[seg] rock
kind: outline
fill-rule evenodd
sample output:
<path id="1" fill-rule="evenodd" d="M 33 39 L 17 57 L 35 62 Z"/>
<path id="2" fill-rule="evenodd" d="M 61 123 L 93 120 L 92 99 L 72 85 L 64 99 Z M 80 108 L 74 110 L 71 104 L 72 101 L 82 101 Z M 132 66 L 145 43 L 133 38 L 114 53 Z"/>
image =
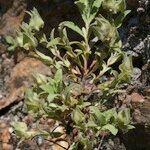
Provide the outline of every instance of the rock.
<path id="1" fill-rule="evenodd" d="M 127 4 L 132 7 L 134 8 L 138 6 L 138 0 L 126 0 Z"/>
<path id="2" fill-rule="evenodd" d="M 10 36 L 15 36 L 16 34 L 17 29 L 19 29 L 20 25 L 23 20 L 25 15 L 26 5 L 25 1 L 23 0 L 14 0 L 12 4 L 12 0 L 9 1 L 11 2 L 5 2 L 2 0 L 0 2 L 2 5 L 3 8 L 3 4 L 4 5 L 9 8 L 6 12 L 6 13 L 3 14 L 0 20 L 1 21 L 0 26 L 0 54 L 4 53 L 5 51 L 6 53 L 7 47 L 7 43 L 6 45 L 5 38 L 3 37 Z"/>
<path id="3" fill-rule="evenodd" d="M 41 62 L 41 61 L 34 58 L 28 58 L 28 57 L 24 59 L 19 63 L 12 69 L 9 81 L 7 84 L 8 88 L 9 86 L 9 91 L 10 91 L 7 97 L 0 100 L 0 110 L 4 108 L 17 101 L 19 101 L 24 97 L 24 93 L 25 89 L 30 87 L 33 83 L 33 73 L 39 73 L 45 75 L 51 75 L 51 69 L 47 66 Z"/>
<path id="4" fill-rule="evenodd" d="M 140 69 L 136 67 L 134 68 L 133 69 L 132 82 L 138 82 L 142 73 L 141 69 Z"/>
<path id="5" fill-rule="evenodd" d="M 26 5 L 24 0 L 14 0 L 12 5 L 10 9 L 8 9 L 8 11 L 2 16 L 0 28 L 0 35 L 7 36 L 7 35 L 11 35 L 11 36 L 15 35 L 16 31 L 20 26 L 21 22 L 23 21 L 25 13 Z"/>

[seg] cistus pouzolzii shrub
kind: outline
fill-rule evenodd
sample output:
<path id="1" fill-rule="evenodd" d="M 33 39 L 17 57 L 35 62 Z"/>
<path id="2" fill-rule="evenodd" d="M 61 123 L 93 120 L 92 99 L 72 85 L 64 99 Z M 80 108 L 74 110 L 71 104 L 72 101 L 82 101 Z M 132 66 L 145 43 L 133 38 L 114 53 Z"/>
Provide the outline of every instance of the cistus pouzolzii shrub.
<path id="1" fill-rule="evenodd" d="M 59 24 L 57 37 L 55 33 L 56 28 L 52 30 L 49 36 L 43 33 L 41 35 L 41 30 L 44 26 L 44 22 L 35 8 L 30 12 L 26 12 L 30 15 L 29 23 L 22 23 L 20 30 L 17 31 L 17 35 L 15 38 L 9 37 L 5 37 L 10 46 L 7 50 L 14 50 L 19 47 L 24 49 L 29 52 L 32 51 L 42 60 L 52 67 L 54 74 L 52 77 L 47 77 L 40 74 L 35 74 L 35 83 L 32 88 L 26 91 L 25 102 L 29 112 L 33 114 L 37 118 L 43 116 L 50 117 L 61 122 L 66 127 L 68 122 L 73 122 L 72 128 L 75 128 L 79 131 L 75 141 L 71 145 L 70 149 L 77 149 L 81 147 L 86 150 L 91 150 L 96 147 L 97 147 L 102 135 L 106 132 L 114 135 L 118 134 L 118 130 L 127 131 L 132 128 L 129 108 L 119 109 L 115 108 L 108 108 L 104 105 L 111 99 L 116 97 L 114 96 L 118 91 L 120 85 L 131 81 L 132 74 L 132 58 L 122 51 L 122 43 L 119 36 L 118 29 L 121 25 L 123 20 L 130 11 L 126 9 L 125 0 L 78 0 L 74 2 L 78 8 L 84 23 L 83 28 L 70 21 L 65 21 Z M 25 123 L 13 123 L 15 131 L 25 138 L 29 138 L 38 133 L 27 132 L 27 127 L 25 127 L 26 131 L 20 126 L 26 126 Z M 81 40 L 72 41 L 68 36 L 68 32 L 74 34 L 78 34 Z M 41 45 L 47 49 L 51 54 L 50 56 L 46 55 L 39 50 L 39 45 Z M 102 95 L 93 100 L 91 95 L 98 94 L 99 92 Z M 101 10 L 103 10 L 104 14 L 100 14 Z M 47 135 L 49 135 L 46 131 L 42 131 Z"/>

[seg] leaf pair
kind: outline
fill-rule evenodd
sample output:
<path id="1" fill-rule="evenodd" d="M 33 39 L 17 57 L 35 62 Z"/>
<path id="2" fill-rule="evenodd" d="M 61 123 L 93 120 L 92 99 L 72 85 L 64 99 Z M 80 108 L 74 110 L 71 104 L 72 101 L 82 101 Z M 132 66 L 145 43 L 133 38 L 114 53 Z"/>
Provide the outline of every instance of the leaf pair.
<path id="1" fill-rule="evenodd" d="M 103 0 L 79 0 L 74 3 L 78 6 L 78 7 L 81 14 L 82 18 L 86 24 L 90 24 L 93 20 L 98 12 Z"/>
<path id="2" fill-rule="evenodd" d="M 125 0 L 104 0 L 102 4 L 103 8 L 109 11 L 114 14 L 117 14 L 119 12 L 124 12 L 126 8 L 126 4 Z"/>
<path id="3" fill-rule="evenodd" d="M 32 138 L 37 135 L 40 134 L 42 133 L 39 131 L 33 130 L 31 129 L 29 130 L 26 124 L 27 123 L 21 122 L 13 122 L 12 125 L 17 136 L 22 138 L 23 139 L 27 139 Z"/>
<path id="4" fill-rule="evenodd" d="M 28 24 L 23 22 L 21 26 L 21 29 L 17 31 L 17 35 L 16 38 L 13 38 L 9 36 L 6 37 L 6 41 L 11 45 L 8 49 L 9 50 L 13 50 L 18 47 L 20 47 L 26 49 L 26 50 L 35 49 L 38 44 L 38 41 L 35 36 L 35 30 L 36 32 L 39 31 L 44 25 L 44 23 L 37 10 L 34 8 L 31 12 L 27 12 L 31 17 L 29 22 Z"/>
<path id="5" fill-rule="evenodd" d="M 127 108 L 118 112 L 114 109 L 110 109 L 106 111 L 102 112 L 100 112 L 100 111 L 97 107 L 93 106 L 91 106 L 90 109 L 91 112 L 94 116 L 91 117 L 95 119 L 92 119 L 93 125 L 95 126 L 92 126 L 98 130 L 98 132 L 103 131 L 108 131 L 112 133 L 114 135 L 116 135 L 117 134 L 119 129 L 124 130 L 122 131 L 126 131 L 130 129 L 134 128 L 131 124 L 130 126 L 131 121 L 130 110 Z"/>
<path id="6" fill-rule="evenodd" d="M 118 38 L 118 32 L 116 28 L 116 27 L 111 24 L 110 23 L 110 22 L 101 15 L 98 15 L 100 16 L 96 18 L 96 25 L 93 26 L 94 31 L 95 35 L 99 38 L 98 39 L 105 43 L 111 43 L 112 46 L 116 41 Z"/>

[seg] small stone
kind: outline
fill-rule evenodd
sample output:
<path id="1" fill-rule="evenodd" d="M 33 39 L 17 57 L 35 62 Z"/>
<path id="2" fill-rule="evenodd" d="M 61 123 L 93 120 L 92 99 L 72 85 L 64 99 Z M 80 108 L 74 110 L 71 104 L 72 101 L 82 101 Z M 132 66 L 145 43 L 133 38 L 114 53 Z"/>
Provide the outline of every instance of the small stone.
<path id="1" fill-rule="evenodd" d="M 0 93 L 0 99 L 4 98 L 3 97 L 2 93 L 1 95 Z"/>
<path id="2" fill-rule="evenodd" d="M 42 135 L 38 135 L 37 137 L 36 135 L 36 142 L 40 147 L 42 145 L 44 141 L 44 137 Z"/>
<path id="3" fill-rule="evenodd" d="M 143 96 L 138 93 L 133 93 L 129 96 L 131 96 L 131 102 L 136 103 L 143 103 L 145 101 Z"/>
<path id="4" fill-rule="evenodd" d="M 139 68 L 133 68 L 133 76 L 132 77 L 135 82 L 138 78 L 139 80 L 139 76 L 140 77 L 142 72 L 141 71 Z"/>
<path id="5" fill-rule="evenodd" d="M 14 132 L 14 129 L 11 127 L 9 127 L 9 132 L 10 134 Z"/>
<path id="6" fill-rule="evenodd" d="M 56 144 L 53 147 L 54 150 L 65 150 L 65 149 L 68 149 L 69 145 L 66 141 L 59 141 L 59 142 L 57 142 L 58 144 Z M 58 144 L 60 144 L 58 145 Z M 61 145 L 59 146 L 59 145 Z"/>

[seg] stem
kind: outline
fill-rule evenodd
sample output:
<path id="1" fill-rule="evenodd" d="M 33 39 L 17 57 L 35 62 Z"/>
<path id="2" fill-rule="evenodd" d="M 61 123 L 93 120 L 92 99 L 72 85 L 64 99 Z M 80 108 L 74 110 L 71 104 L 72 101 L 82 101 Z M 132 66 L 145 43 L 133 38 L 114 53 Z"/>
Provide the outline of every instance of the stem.
<path id="1" fill-rule="evenodd" d="M 87 21 L 85 24 L 85 32 L 84 36 L 85 44 L 85 52 L 83 53 L 84 57 L 83 56 L 84 64 L 84 75 L 86 75 L 87 74 L 88 62 L 90 50 L 89 41 L 89 27 L 90 25 Z"/>
<path id="2" fill-rule="evenodd" d="M 111 66 L 109 65 L 107 65 L 107 69 L 103 70 L 101 70 L 95 80 L 96 81 L 101 77 L 109 70 L 112 68 L 108 68 Z"/>
<path id="3" fill-rule="evenodd" d="M 90 27 L 89 23 L 86 23 L 85 26 L 86 33 L 85 37 L 85 41 L 87 53 L 89 53 L 90 49 L 89 42 L 89 25 Z"/>
<path id="4" fill-rule="evenodd" d="M 98 150 L 102 149 L 101 148 L 101 146 L 105 136 L 105 134 L 103 134 L 101 139 L 100 142 L 99 147 L 98 145 Z"/>
<path id="5" fill-rule="evenodd" d="M 100 71 L 100 72 L 96 78 L 96 80 L 97 80 L 105 74 L 105 72 Z"/>
<path id="6" fill-rule="evenodd" d="M 83 56 L 84 66 L 84 75 L 86 75 L 88 66 L 87 61 L 87 60 L 86 56 Z"/>
<path id="7" fill-rule="evenodd" d="M 88 68 L 86 74 L 87 76 L 91 74 L 95 68 L 96 60 L 94 60 L 90 66 L 89 69 Z"/>

